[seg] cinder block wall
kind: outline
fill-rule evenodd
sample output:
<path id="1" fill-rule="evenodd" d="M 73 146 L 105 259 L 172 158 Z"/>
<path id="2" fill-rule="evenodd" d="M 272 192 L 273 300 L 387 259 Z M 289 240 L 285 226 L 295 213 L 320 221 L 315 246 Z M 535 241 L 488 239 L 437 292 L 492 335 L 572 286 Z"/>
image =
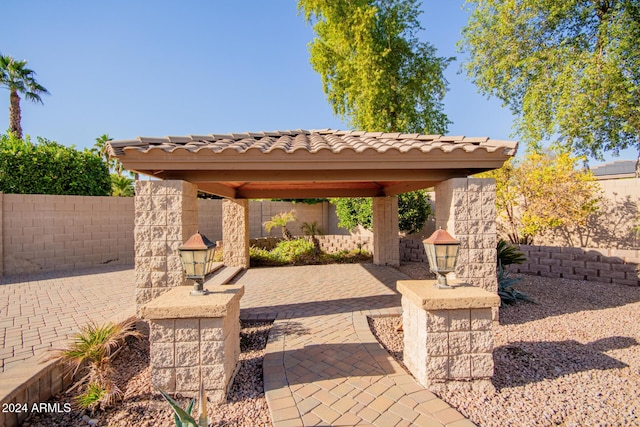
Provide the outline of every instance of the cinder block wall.
<path id="1" fill-rule="evenodd" d="M 639 286 L 639 278 L 640 250 L 626 250 L 590 248 L 572 248 L 548 246 L 537 246 L 521 245 L 520 250 L 527 256 L 527 263 L 519 265 L 512 265 L 511 270 L 525 274 L 537 275 L 545 277 L 574 279 L 635 286 Z"/>
<path id="2" fill-rule="evenodd" d="M 311 223 L 315 221 L 325 235 L 349 235 L 348 230 L 338 227 L 335 212 L 335 207 L 328 202 L 324 202 L 311 205 L 299 203 L 263 201 L 250 201 L 249 208 L 250 237 L 254 239 L 265 237 L 282 237 L 281 229 L 277 227 L 268 232 L 264 229 L 263 224 L 279 213 L 294 210 L 298 220 L 287 225 L 290 232 L 294 235 L 303 235 L 301 228 L 304 222 Z M 222 240 L 222 200 L 216 199 L 198 199 L 199 231 L 213 241 Z"/>
<path id="3" fill-rule="evenodd" d="M 2 259 L 1 274 L 8 275 L 58 270 L 71 270 L 109 264 L 121 264 L 125 265 L 133 263 L 133 198 L 38 195 L 3 194 L 1 198 L 2 224 L 0 235 L 2 240 Z"/>

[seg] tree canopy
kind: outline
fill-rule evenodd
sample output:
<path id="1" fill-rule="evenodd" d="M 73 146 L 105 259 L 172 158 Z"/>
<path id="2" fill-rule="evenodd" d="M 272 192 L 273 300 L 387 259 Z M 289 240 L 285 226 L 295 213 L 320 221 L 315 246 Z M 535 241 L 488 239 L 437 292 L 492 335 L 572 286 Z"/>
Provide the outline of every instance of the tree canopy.
<path id="1" fill-rule="evenodd" d="M 321 75 L 324 90 L 335 114 L 348 121 L 352 128 L 368 131 L 422 133 L 446 133 L 449 121 L 443 110 L 442 102 L 448 86 L 443 71 L 453 58 L 437 57 L 435 47 L 418 39 L 417 34 L 422 29 L 418 20 L 420 3 L 415 0 L 299 0 L 298 7 L 308 22 L 312 23 L 316 36 L 309 46 L 312 68 Z M 431 212 L 423 191 L 399 195 L 399 226 L 401 230 L 411 233 L 421 230 Z M 341 226 L 353 230 L 358 224 L 370 229 L 372 218 L 372 200 L 365 198 L 337 198 L 330 201 L 335 204 Z"/>
<path id="2" fill-rule="evenodd" d="M 40 137 L 37 143 L 32 143 L 27 135 L 24 140 L 16 137 L 13 133 L 0 135 L 0 192 L 20 194 L 46 194 L 71 195 L 108 196 L 111 192 L 111 183 L 107 166 L 99 156 L 95 155 L 88 150 L 80 151 Z"/>
<path id="3" fill-rule="evenodd" d="M 416 33 L 422 29 L 418 21 L 419 3 L 414 0 L 299 0 L 298 7 L 308 22 L 312 23 L 316 36 L 309 46 L 312 68 L 321 75 L 324 90 L 335 114 L 349 121 L 349 125 L 356 129 L 370 131 L 393 131 L 427 133 L 445 133 L 449 122 L 443 111 L 442 100 L 448 86 L 442 72 L 453 58 L 437 57 L 435 48 L 428 43 L 419 41 Z"/>
<path id="4" fill-rule="evenodd" d="M 35 80 L 35 72 L 26 67 L 27 62 L 15 60 L 13 57 L 0 54 L 0 85 L 6 87 L 10 92 L 10 126 L 9 131 L 15 134 L 16 138 L 22 138 L 21 116 L 20 99 L 19 94 L 23 94 L 28 101 L 43 103 L 40 95 L 49 93 L 46 89 Z"/>
<path id="5" fill-rule="evenodd" d="M 557 143 L 578 153 L 601 159 L 605 151 L 616 154 L 622 149 L 640 146 L 640 0 L 508 0 L 467 0 L 472 12 L 458 47 L 470 54 L 465 70 L 484 95 L 499 97 L 518 117 L 516 132 L 529 144 L 538 144 L 541 140 L 559 137 Z"/>
<path id="6" fill-rule="evenodd" d="M 417 233 L 421 231 L 428 218 L 433 212 L 430 204 L 426 203 L 430 198 L 426 191 L 422 190 L 400 194 L 398 197 L 398 214 L 399 230 L 409 234 Z M 336 207 L 336 214 L 339 220 L 339 226 L 351 230 L 355 229 L 358 225 L 368 229 L 372 229 L 372 218 L 373 204 L 371 198 L 335 198 L 330 200 Z"/>

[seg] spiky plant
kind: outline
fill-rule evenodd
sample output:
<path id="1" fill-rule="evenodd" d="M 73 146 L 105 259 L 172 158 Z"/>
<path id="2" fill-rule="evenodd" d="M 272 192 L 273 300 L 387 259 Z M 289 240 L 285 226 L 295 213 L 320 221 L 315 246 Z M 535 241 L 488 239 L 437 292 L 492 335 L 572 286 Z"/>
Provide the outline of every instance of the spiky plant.
<path id="1" fill-rule="evenodd" d="M 522 252 L 516 247 L 512 245 L 506 241 L 502 239 L 497 242 L 497 256 L 498 264 L 502 266 L 506 266 L 512 264 L 520 264 L 524 263 L 527 259 L 523 252 Z"/>
<path id="2" fill-rule="evenodd" d="M 65 367 L 67 375 L 75 376 L 80 373 L 85 375 L 78 379 L 72 388 L 84 386 L 82 393 L 77 398 L 77 402 L 80 407 L 93 410 L 98 406 L 109 407 L 121 393 L 113 379 L 113 370 L 111 362 L 124 343 L 127 337 L 141 338 L 142 334 L 134 329 L 136 318 L 132 317 L 118 323 L 109 322 L 101 325 L 91 322 L 84 326 L 73 336 L 72 341 L 66 348 L 53 350 L 50 359 L 61 360 Z"/>
<path id="3" fill-rule="evenodd" d="M 275 227 L 281 227 L 282 231 L 283 238 L 286 240 L 292 240 L 293 238 L 290 232 L 287 228 L 286 225 L 291 222 L 297 221 L 296 213 L 295 210 L 292 210 L 288 212 L 282 212 L 272 217 L 271 220 L 264 222 L 263 225 L 268 233 Z"/>
<path id="4" fill-rule="evenodd" d="M 523 277 L 514 277 L 516 278 L 509 277 L 509 273 L 505 271 L 503 267 L 499 263 L 498 270 L 498 275 L 497 279 L 498 283 L 498 294 L 501 300 L 501 306 L 508 304 L 514 304 L 519 300 L 530 302 L 534 302 L 528 295 L 513 288 L 513 285 L 521 281 Z"/>

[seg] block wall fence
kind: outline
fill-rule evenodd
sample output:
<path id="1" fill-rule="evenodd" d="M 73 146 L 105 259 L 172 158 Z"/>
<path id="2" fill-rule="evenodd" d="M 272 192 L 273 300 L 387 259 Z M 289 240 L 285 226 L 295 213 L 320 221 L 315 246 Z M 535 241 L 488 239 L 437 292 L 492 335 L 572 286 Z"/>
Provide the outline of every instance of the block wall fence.
<path id="1" fill-rule="evenodd" d="M 59 270 L 73 270 L 109 264 L 129 265 L 133 263 L 133 252 L 134 198 L 4 194 L 0 194 L 0 212 L 1 217 L 0 238 L 0 272 L 4 275 L 9 275 Z"/>
<path id="2" fill-rule="evenodd" d="M 108 265 L 134 265 L 134 234 L 135 206 L 133 197 L 105 197 L 7 194 L 0 193 L 0 275 L 5 276 L 50 271 L 67 271 Z M 278 213 L 295 209 L 299 220 L 289 227 L 294 235 L 302 235 L 301 223 L 316 221 L 323 231 L 336 239 L 328 239 L 339 243 L 328 243 L 327 248 L 337 245 L 341 248 L 349 246 L 344 241 L 350 237 L 347 230 L 339 228 L 334 207 L 327 202 L 313 205 L 294 204 L 287 202 L 249 201 L 250 237 L 259 238 L 279 235 L 280 229 L 274 229 L 268 234 L 261 225 Z M 214 241 L 222 239 L 222 200 L 198 199 L 198 217 L 199 231 Z"/>
<path id="3" fill-rule="evenodd" d="M 0 275 L 10 275 L 59 270 L 74 270 L 105 265 L 132 265 L 134 261 L 134 198 L 0 194 Z M 528 259 L 527 263 L 513 268 L 515 272 L 552 277 L 593 280 L 608 283 L 638 285 L 638 265 L 640 261 L 640 250 L 572 248 L 553 246 L 521 246 Z M 249 205 L 250 229 L 253 244 L 269 247 L 277 242 L 281 230 L 275 229 L 269 233 L 265 233 L 262 223 L 278 213 L 296 209 L 299 222 L 290 224 L 293 235 L 301 235 L 300 223 L 316 221 L 326 234 L 320 237 L 322 249 L 328 252 L 356 249 L 361 244 L 363 249 L 373 252 L 372 237 L 366 234 L 352 235 L 338 227 L 334 207 L 328 203 L 312 205 L 294 204 L 287 202 L 251 201 Z M 198 219 L 200 231 L 214 241 L 222 239 L 222 200 L 198 199 Z M 431 220 L 429 230 L 418 238 L 401 238 L 399 244 L 401 262 L 427 262 L 421 238 L 434 228 Z"/>

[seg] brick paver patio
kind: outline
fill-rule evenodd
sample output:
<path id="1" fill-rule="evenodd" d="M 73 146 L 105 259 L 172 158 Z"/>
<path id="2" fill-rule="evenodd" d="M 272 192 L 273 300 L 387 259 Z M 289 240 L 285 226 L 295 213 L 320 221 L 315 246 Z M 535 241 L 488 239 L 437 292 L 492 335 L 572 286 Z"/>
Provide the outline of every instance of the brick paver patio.
<path id="1" fill-rule="evenodd" d="M 395 281 L 408 278 L 393 268 L 366 265 L 335 265 L 249 269 L 235 281 L 245 285 L 245 295 L 241 301 L 243 319 L 276 319 L 270 336 L 264 363 L 265 392 L 275 427 L 310 425 L 441 426 L 461 427 L 474 425 L 455 410 L 422 387 L 393 360 L 371 334 L 366 316 L 400 315 L 400 296 L 395 290 Z M 38 362 L 38 353 L 55 346 L 91 319 L 99 323 L 135 311 L 134 272 L 131 268 L 113 267 L 66 273 L 50 273 L 0 279 L 0 333 L 2 337 L 2 372 L 22 363 Z"/>
<path id="2" fill-rule="evenodd" d="M 6 277 L 0 277 L 0 338 L 3 344 L 0 354 L 0 374 L 21 363 L 39 363 L 41 359 L 38 356 L 50 348 L 56 348 L 83 325 L 92 320 L 100 323 L 123 314 L 135 314 L 135 276 L 132 268 L 119 266 L 89 269 L 73 272 L 55 272 Z"/>
<path id="3" fill-rule="evenodd" d="M 235 282 L 245 284 L 245 295 L 241 301 L 241 317 L 247 319 L 276 319 L 268 342 L 264 365 L 265 392 L 275 427 L 310 425 L 339 426 L 371 425 L 376 426 L 474 426 L 454 409 L 418 384 L 379 344 L 369 329 L 367 316 L 400 315 L 400 296 L 395 290 L 395 281 L 408 278 L 395 269 L 367 264 L 293 267 L 249 270 Z"/>

